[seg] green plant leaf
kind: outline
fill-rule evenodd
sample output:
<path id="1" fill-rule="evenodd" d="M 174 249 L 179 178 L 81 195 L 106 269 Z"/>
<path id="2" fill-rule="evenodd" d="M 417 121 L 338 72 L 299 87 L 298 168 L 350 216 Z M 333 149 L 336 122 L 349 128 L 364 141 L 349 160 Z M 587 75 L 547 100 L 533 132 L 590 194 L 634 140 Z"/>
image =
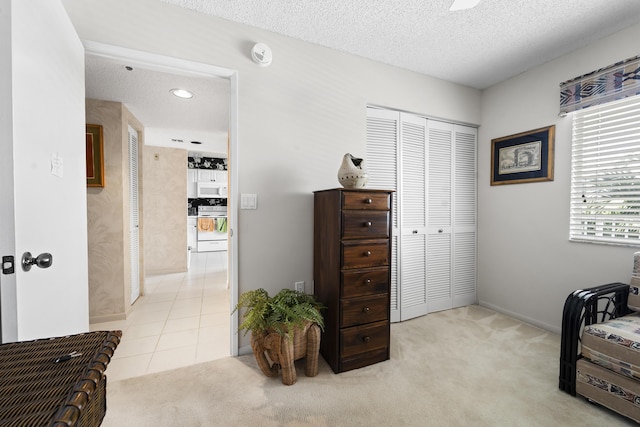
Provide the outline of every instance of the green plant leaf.
<path id="1" fill-rule="evenodd" d="M 269 297 L 268 292 L 261 288 L 245 292 L 239 296 L 238 302 L 233 312 L 244 309 L 242 320 L 239 326 L 239 330 L 245 330 L 244 334 L 250 331 L 258 333 L 265 331 L 273 331 L 282 336 L 292 336 L 295 327 L 301 327 L 307 322 L 316 323 L 324 331 L 324 321 L 321 311 L 325 307 L 317 301 L 313 295 L 285 288 L 273 297 Z"/>

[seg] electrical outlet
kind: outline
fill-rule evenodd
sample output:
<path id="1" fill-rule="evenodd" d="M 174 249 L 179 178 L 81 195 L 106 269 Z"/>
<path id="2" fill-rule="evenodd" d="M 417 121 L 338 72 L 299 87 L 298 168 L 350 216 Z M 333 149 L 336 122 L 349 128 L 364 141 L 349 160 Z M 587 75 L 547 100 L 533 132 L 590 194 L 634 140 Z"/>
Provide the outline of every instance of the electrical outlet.
<path id="1" fill-rule="evenodd" d="M 303 281 L 299 281 L 294 283 L 295 287 L 295 290 L 301 292 L 305 292 L 305 282 Z"/>

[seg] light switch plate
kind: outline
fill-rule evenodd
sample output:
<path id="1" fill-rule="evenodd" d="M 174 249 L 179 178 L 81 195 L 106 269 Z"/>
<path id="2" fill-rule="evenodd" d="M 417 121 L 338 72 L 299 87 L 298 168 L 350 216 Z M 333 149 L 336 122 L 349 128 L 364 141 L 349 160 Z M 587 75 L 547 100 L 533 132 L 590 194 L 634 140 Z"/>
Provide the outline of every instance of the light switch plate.
<path id="1" fill-rule="evenodd" d="M 50 166 L 51 164 L 50 170 L 52 175 L 62 178 L 63 176 L 64 171 L 63 164 L 63 160 L 62 156 L 59 155 L 59 153 L 52 153 L 50 159 Z"/>
<path id="2" fill-rule="evenodd" d="M 240 209 L 257 209 L 257 194 L 241 194 L 241 204 Z"/>

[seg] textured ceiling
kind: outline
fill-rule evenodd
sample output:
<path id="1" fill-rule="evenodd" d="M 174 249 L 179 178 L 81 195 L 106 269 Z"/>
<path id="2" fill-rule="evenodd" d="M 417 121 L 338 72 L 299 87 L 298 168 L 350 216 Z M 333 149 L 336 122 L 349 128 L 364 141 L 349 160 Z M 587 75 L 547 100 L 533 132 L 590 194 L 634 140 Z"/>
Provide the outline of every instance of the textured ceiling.
<path id="1" fill-rule="evenodd" d="M 479 89 L 486 88 L 640 21 L 640 0 L 482 0 L 474 9 L 452 12 L 448 10 L 453 0 L 341 0 L 158 0 L 229 20 L 249 25 Z M 91 98 L 123 102 L 149 128 L 178 129 L 208 132 L 226 132 L 228 125 L 229 86 L 227 80 L 186 77 L 139 69 L 128 71 L 123 67 L 127 64 L 86 56 L 86 95 Z M 168 91 L 175 87 L 189 87 L 197 94 L 192 100 L 186 101 L 173 97 Z"/>
<path id="2" fill-rule="evenodd" d="M 85 62 L 85 75 L 86 97 L 96 99 L 121 102 L 148 128 L 183 129 L 199 132 L 225 132 L 228 128 L 229 106 L 229 83 L 227 79 L 205 78 L 164 73 L 137 67 L 130 71 L 125 68 L 128 64 L 124 62 L 104 59 L 87 55 Z M 187 100 L 176 97 L 169 92 L 175 88 L 184 88 L 194 92 L 194 97 Z M 181 138 L 177 133 L 175 138 Z"/>
<path id="3" fill-rule="evenodd" d="M 479 89 L 484 89 L 640 21 L 640 0 L 483 0 L 473 9 L 452 12 L 448 10 L 454 0 L 266 0 L 160 0 L 168 3 L 339 50 Z"/>

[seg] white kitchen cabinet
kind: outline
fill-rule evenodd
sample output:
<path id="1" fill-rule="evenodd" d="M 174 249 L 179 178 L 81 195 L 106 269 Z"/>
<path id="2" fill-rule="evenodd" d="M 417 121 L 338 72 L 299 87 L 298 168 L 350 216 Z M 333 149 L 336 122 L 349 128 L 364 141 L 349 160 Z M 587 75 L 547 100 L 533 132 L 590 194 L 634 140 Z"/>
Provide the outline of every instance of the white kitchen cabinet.
<path id="1" fill-rule="evenodd" d="M 227 171 L 225 170 L 201 169 L 197 169 L 197 177 L 198 181 L 226 183 L 228 181 L 227 176 Z"/>
<path id="2" fill-rule="evenodd" d="M 215 172 L 214 170 L 206 169 L 197 169 L 197 180 L 202 182 L 203 181 L 209 182 L 214 181 L 215 181 Z"/>
<path id="3" fill-rule="evenodd" d="M 197 193 L 198 169 L 188 169 L 187 176 L 187 198 L 197 198 Z"/>
<path id="4" fill-rule="evenodd" d="M 229 182 L 228 181 L 228 171 L 226 170 L 216 170 L 215 172 L 215 176 L 216 182 L 225 183 Z"/>

